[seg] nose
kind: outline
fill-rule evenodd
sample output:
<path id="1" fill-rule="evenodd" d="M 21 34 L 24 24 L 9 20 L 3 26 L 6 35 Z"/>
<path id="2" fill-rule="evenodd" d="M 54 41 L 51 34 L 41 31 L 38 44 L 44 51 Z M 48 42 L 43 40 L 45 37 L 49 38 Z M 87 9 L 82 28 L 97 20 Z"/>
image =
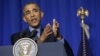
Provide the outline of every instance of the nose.
<path id="1" fill-rule="evenodd" d="M 33 13 L 31 13 L 31 17 L 34 17 L 36 15 Z"/>

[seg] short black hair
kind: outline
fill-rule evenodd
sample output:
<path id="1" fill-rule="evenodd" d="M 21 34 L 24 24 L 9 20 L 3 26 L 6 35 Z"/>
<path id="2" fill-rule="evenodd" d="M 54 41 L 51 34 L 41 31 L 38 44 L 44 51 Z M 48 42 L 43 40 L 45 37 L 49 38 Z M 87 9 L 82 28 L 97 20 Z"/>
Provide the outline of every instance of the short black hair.
<path id="1" fill-rule="evenodd" d="M 38 6 L 39 10 L 41 10 L 39 5 L 35 2 L 28 2 L 28 4 L 27 2 L 23 8 L 23 13 L 24 15 L 24 11 L 26 6 L 32 4 L 36 4 L 34 5 Z"/>

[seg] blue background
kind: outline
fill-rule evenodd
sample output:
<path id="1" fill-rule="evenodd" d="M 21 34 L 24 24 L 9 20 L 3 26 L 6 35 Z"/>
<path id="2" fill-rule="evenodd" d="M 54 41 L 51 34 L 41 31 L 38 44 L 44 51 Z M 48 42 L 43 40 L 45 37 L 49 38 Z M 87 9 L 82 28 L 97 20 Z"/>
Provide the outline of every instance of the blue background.
<path id="1" fill-rule="evenodd" d="M 81 29 L 80 22 L 81 22 L 80 18 L 76 16 L 77 12 L 77 9 L 81 7 L 81 6 L 84 7 L 84 8 L 89 10 L 89 16 L 87 17 L 85 17 L 85 23 L 89 25 L 90 29 L 89 28 L 90 36 L 89 42 L 92 52 L 93 52 L 93 56 L 100 56 L 100 0 L 0 0 L 0 46 L 9 45 L 11 45 L 10 41 L 10 37 L 12 33 L 18 32 L 26 28 L 27 26 L 27 25 L 24 21 L 23 23 L 22 17 L 23 19 L 22 9 L 25 4 L 25 3 L 34 1 L 38 3 L 39 4 L 41 8 L 44 13 L 44 16 L 42 22 L 42 26 L 44 27 L 48 22 L 52 24 L 52 19 L 54 18 L 58 19 L 57 20 L 60 24 L 60 32 L 63 36 L 68 42 L 71 46 L 75 56 L 77 55 L 77 53 L 79 46 L 81 38 Z"/>

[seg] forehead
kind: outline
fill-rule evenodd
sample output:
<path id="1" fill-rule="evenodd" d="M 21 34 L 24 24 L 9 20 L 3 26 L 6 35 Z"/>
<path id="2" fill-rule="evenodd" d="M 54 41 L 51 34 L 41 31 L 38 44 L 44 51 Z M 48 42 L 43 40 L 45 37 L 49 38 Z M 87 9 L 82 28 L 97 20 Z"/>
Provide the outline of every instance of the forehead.
<path id="1" fill-rule="evenodd" d="M 24 7 L 24 11 L 31 9 L 39 9 L 39 6 L 36 4 L 28 4 Z"/>

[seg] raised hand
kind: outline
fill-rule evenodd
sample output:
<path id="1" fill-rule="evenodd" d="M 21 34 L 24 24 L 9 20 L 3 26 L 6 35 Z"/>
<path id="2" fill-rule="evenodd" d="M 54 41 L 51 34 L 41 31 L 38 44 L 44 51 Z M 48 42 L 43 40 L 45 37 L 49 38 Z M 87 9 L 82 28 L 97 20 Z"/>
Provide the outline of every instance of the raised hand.
<path id="1" fill-rule="evenodd" d="M 55 20 L 57 19 L 53 19 L 53 22 L 52 29 L 55 37 L 57 37 L 59 32 L 59 23 Z"/>
<path id="2" fill-rule="evenodd" d="M 48 23 L 44 29 L 44 30 L 42 34 L 39 39 L 39 42 L 44 42 L 45 39 L 51 34 L 52 34 L 52 29 L 50 24 Z"/>
<path id="3" fill-rule="evenodd" d="M 58 40 L 61 40 L 62 39 L 60 34 L 59 31 L 59 23 L 55 20 L 57 19 L 53 19 L 53 23 L 52 28 L 54 35 Z"/>

